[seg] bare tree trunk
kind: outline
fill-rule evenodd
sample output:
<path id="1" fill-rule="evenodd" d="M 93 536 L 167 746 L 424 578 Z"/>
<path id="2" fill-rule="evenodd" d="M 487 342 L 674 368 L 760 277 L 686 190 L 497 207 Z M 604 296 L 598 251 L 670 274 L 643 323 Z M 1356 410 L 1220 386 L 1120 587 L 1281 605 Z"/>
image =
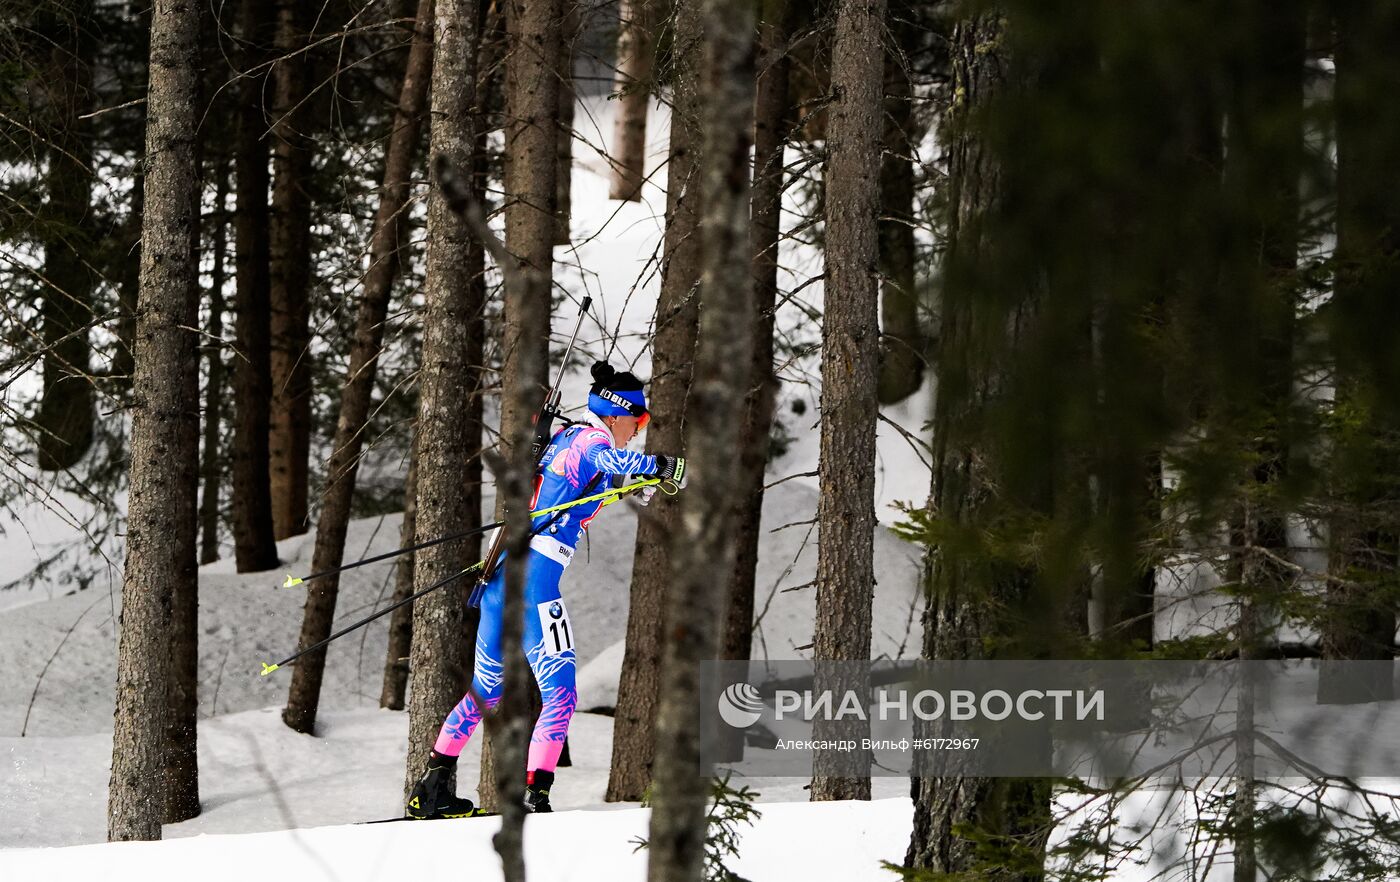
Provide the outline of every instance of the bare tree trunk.
<path id="1" fill-rule="evenodd" d="M 486 286 L 483 246 L 474 236 L 468 245 L 466 271 L 469 281 L 465 361 L 468 371 L 473 375 L 466 410 L 468 447 L 471 453 L 463 469 L 462 493 L 467 514 L 460 529 L 473 530 L 483 526 L 481 514 L 483 485 L 482 443 L 486 368 L 484 354 Z M 404 708 L 412 640 L 412 618 L 413 604 L 398 608 L 391 616 L 387 657 L 380 703 L 385 709 L 400 710 Z M 417 483 L 417 445 L 415 441 L 404 491 L 404 512 L 400 538 L 401 548 L 416 543 Z M 486 170 L 485 154 L 487 143 L 485 130 L 477 129 L 473 160 L 473 195 L 479 201 L 484 198 Z M 394 601 L 398 602 L 412 593 L 414 578 L 414 554 L 398 557 Z M 464 668 L 471 669 L 479 611 L 467 608 L 462 633 Z M 470 535 L 461 540 L 463 560 L 473 561 L 481 558 L 481 535 Z M 483 120 L 483 110 L 479 105 L 472 110 L 476 119 Z M 476 93 L 478 102 L 484 90 L 479 81 Z"/>
<path id="2" fill-rule="evenodd" d="M 327 482 L 312 560 L 313 571 L 336 569 L 343 561 L 345 540 L 384 331 L 384 326 L 394 279 L 402 262 L 399 255 L 402 218 L 410 193 L 410 174 L 433 58 L 431 41 L 432 0 L 419 0 L 414 39 L 402 82 L 400 100 L 386 152 L 383 189 L 371 236 L 370 255 L 356 325 L 327 476 Z M 314 729 L 327 650 L 322 649 L 304 656 L 294 668 L 284 720 L 291 728 L 308 733 Z M 309 584 L 299 646 L 311 646 L 330 635 L 338 591 L 338 577 L 332 575 Z"/>
<path id="3" fill-rule="evenodd" d="M 483 455 L 485 426 L 484 415 L 488 368 L 486 361 L 486 318 L 487 288 L 484 246 L 479 237 L 472 236 L 465 256 L 468 286 L 466 350 L 464 356 L 470 379 L 466 409 L 468 458 L 462 469 L 462 496 L 467 509 L 462 530 L 477 530 L 484 524 L 482 512 L 484 480 Z M 475 120 L 471 184 L 475 200 L 484 204 L 489 183 L 488 136 L 486 121 L 490 82 L 496 72 L 482 69 L 491 59 L 485 43 L 489 9 L 478 6 L 478 61 L 475 75 L 477 79 L 472 112 Z M 481 617 L 478 609 L 465 607 L 461 636 L 464 670 L 474 670 L 476 632 Z M 482 558 L 482 535 L 476 534 L 463 538 L 463 556 L 469 562 Z M 502 41 L 496 40 L 494 49 L 500 51 Z"/>
<path id="4" fill-rule="evenodd" d="M 412 638 L 413 603 L 395 609 L 390 618 L 387 654 L 379 706 L 391 710 L 404 710 L 407 689 Z M 473 387 L 471 400 L 467 408 L 468 442 L 473 452 L 464 469 L 463 496 L 468 512 L 461 529 L 470 530 L 481 527 L 482 469 L 481 459 L 482 393 L 478 385 Z M 472 305 L 468 310 L 468 345 L 466 359 L 469 368 L 482 362 L 483 325 L 480 308 L 484 298 L 484 290 L 478 295 L 477 288 L 484 288 L 484 280 L 478 272 L 473 278 Z M 417 484 L 417 445 L 415 441 L 404 489 L 404 511 L 400 534 L 400 548 L 416 543 Z M 396 561 L 396 585 L 392 602 L 397 603 L 411 595 L 414 589 L 414 554 L 403 554 Z M 470 669 L 479 614 L 478 610 L 467 608 L 462 635 L 464 669 Z M 481 536 L 473 535 L 461 539 L 463 560 L 472 561 L 481 558 Z M 468 263 L 481 264 L 482 248 L 474 243 L 469 250 Z M 476 369 L 479 385 L 482 370 Z"/>
<path id="5" fill-rule="evenodd" d="M 653 69 L 655 57 L 651 29 L 651 0 L 621 0 L 617 53 L 617 70 L 613 89 L 620 95 L 616 112 L 612 152 L 613 169 L 608 198 L 639 202 L 645 173 L 647 118 L 653 84 Z"/>
<path id="6" fill-rule="evenodd" d="M 233 444 L 233 529 L 237 572 L 269 570 L 278 564 L 273 527 L 269 483 L 269 405 L 272 394 L 270 367 L 270 311 L 268 175 L 267 145 L 262 136 L 267 124 L 263 113 L 265 69 L 260 66 L 266 57 L 272 12 L 270 0 L 244 0 L 240 9 L 240 32 L 245 44 L 237 139 L 236 290 L 236 341 L 238 356 L 234 362 L 236 413 Z"/>
<path id="7" fill-rule="evenodd" d="M 699 165 L 700 199 L 705 216 L 700 228 L 703 241 L 702 311 L 696 360 L 694 396 L 697 406 L 687 429 L 687 447 L 697 479 L 682 503 L 681 529 L 671 543 L 671 585 L 667 593 L 668 626 L 662 668 L 663 687 L 657 722 L 656 778 L 650 827 L 649 882 L 698 882 L 703 878 L 709 789 L 699 762 L 699 665 L 716 654 L 724 591 L 712 574 L 730 572 L 735 548 L 731 530 L 735 476 L 730 466 L 744 417 L 754 323 L 749 228 L 749 147 L 754 77 L 753 4 L 747 0 L 706 0 L 703 7 L 704 61 L 703 145 Z"/>
<path id="8" fill-rule="evenodd" d="M 218 162 L 215 201 L 210 298 L 210 316 L 205 346 L 207 369 L 202 459 L 200 467 L 202 486 L 199 514 L 201 539 L 199 564 L 213 563 L 219 556 L 219 514 L 221 475 L 220 443 L 224 396 L 224 367 L 222 347 L 224 300 L 224 287 L 226 283 L 228 169 L 222 156 Z"/>
<path id="9" fill-rule="evenodd" d="M 112 767 L 108 805 L 108 840 L 160 839 L 164 805 L 166 700 L 169 677 L 166 643 L 171 622 L 171 583 L 195 581 L 195 496 L 197 485 L 198 434 L 197 341 L 193 332 L 198 302 L 195 242 L 198 214 L 195 150 L 198 85 L 198 6 L 181 0 L 157 0 L 152 19 L 147 141 L 146 205 L 133 389 L 130 492 L 118 660 Z"/>
<path id="10" fill-rule="evenodd" d="M 169 678 L 165 746 L 165 823 L 177 823 L 198 816 L 201 810 L 199 795 L 197 734 L 199 654 L 198 579 L 196 556 L 197 522 L 188 526 L 189 562 L 183 577 L 174 579 L 171 591 L 171 626 L 167 636 Z M 192 298 L 197 307 L 199 296 L 199 262 L 203 179 L 202 149 L 197 139 L 195 154 L 195 222 L 192 226 L 190 250 L 196 261 Z M 196 411 L 187 426 L 192 437 L 188 443 L 194 451 L 189 463 L 190 509 L 192 515 L 199 483 L 198 348 L 196 344 L 193 369 L 196 378 L 190 399 Z"/>
<path id="11" fill-rule="evenodd" d="M 413 604 L 407 604 L 394 610 L 390 617 L 386 658 L 380 701 L 380 707 L 391 710 L 404 709 L 412 639 L 412 624 Z M 411 452 L 409 467 L 404 485 L 404 505 L 400 533 L 400 548 L 407 548 L 416 542 L 416 529 L 418 456 L 416 438 Z M 395 587 L 392 602 L 398 604 L 413 593 L 415 554 L 401 554 L 396 560 Z"/>
<path id="12" fill-rule="evenodd" d="M 473 450 L 468 428 L 466 396 L 474 375 L 465 358 L 468 350 L 470 287 L 467 260 L 470 236 L 465 222 L 451 211 L 440 188 L 436 184 L 429 191 L 423 350 L 419 385 L 417 535 L 436 536 L 460 529 L 471 515 L 461 487 L 461 470 Z M 421 774 L 438 728 L 464 691 L 466 672 L 462 635 L 465 586 L 457 583 L 414 602 L 409 699 L 409 743 L 405 779 L 405 794 Z M 431 99 L 430 158 L 434 162 L 444 158 L 457 169 L 469 169 L 475 142 L 474 117 L 478 8 L 475 0 L 441 0 L 436 4 Z M 418 551 L 414 567 L 415 590 L 459 574 L 468 564 L 463 543 L 454 541 Z"/>
<path id="13" fill-rule="evenodd" d="M 890 31 L 898 42 L 885 55 L 884 117 L 885 147 L 879 177 L 880 220 L 879 227 L 879 263 L 883 279 L 880 288 L 880 319 L 881 325 L 878 399 L 880 404 L 892 404 L 910 397 L 922 386 L 925 342 L 919 321 L 919 298 L 916 286 L 917 249 L 914 232 L 915 158 L 922 133 L 916 125 L 913 112 L 914 95 L 907 66 L 914 29 L 906 15 L 891 15 Z"/>
<path id="14" fill-rule="evenodd" d="M 702 91 L 698 88 L 702 53 L 699 0 L 682 0 L 675 8 L 672 80 L 675 84 L 671 125 L 667 188 L 667 212 L 661 285 L 652 340 L 651 410 L 661 416 L 647 428 L 647 453 L 680 451 L 684 441 L 696 341 L 701 260 L 698 220 L 695 150 L 699 147 Z M 665 504 L 646 507 L 639 515 L 631 585 L 624 658 L 617 700 L 607 801 L 639 801 L 650 782 L 658 698 L 665 592 L 669 581 L 670 541 L 679 528 L 679 507 Z"/>
<path id="15" fill-rule="evenodd" d="M 474 176 L 476 196 L 484 202 L 489 182 L 488 139 L 491 107 L 504 105 L 504 67 L 502 60 L 509 49 L 504 10 L 494 4 L 481 10 L 482 43 L 480 52 L 477 87 L 477 96 L 480 125 L 478 129 Z M 496 727 L 494 716 L 488 715 L 483 719 L 478 790 L 478 806 L 487 811 L 495 811 L 498 807 L 495 764 L 491 747 Z M 473 297 L 480 296 L 484 311 L 485 295 L 485 250 L 476 236 L 468 255 L 470 271 L 479 281 L 479 287 L 473 290 Z M 472 402 L 471 419 L 480 419 L 487 380 L 487 368 L 483 357 L 473 361 L 478 373 L 477 395 Z M 480 616 L 479 611 L 471 610 L 468 615 L 468 627 L 473 637 Z M 481 487 L 483 477 L 481 458 L 477 457 L 470 464 Z M 500 511 L 504 484 L 496 479 L 496 513 Z M 473 439 L 481 446 L 485 445 L 483 428 L 474 429 Z M 484 326 L 472 332 L 482 334 L 483 343 L 486 332 Z M 474 671 L 475 657 L 473 641 L 470 653 Z M 465 480 L 471 481 L 470 471 Z"/>
<path id="16" fill-rule="evenodd" d="M 313 5 L 296 0 L 277 0 L 276 49 L 281 58 L 273 67 L 273 170 L 270 239 L 271 355 L 272 396 L 269 430 L 270 480 L 274 534 L 278 540 L 306 533 L 311 425 L 311 383 L 309 293 L 311 285 L 312 159 L 313 141 L 307 132 L 311 116 L 307 108 L 312 54 L 306 49 Z"/>
<path id="17" fill-rule="evenodd" d="M 81 0 L 67 8 L 41 16 L 40 26 L 49 42 L 48 87 L 56 113 L 54 134 L 46 154 L 47 162 L 43 277 L 45 284 L 40 321 L 44 348 L 42 398 L 37 419 L 38 465 L 43 470 L 60 470 L 74 466 L 93 443 L 95 400 L 89 362 L 91 350 L 88 329 L 94 318 L 92 300 L 95 278 L 90 266 L 92 246 L 87 230 L 92 224 L 93 149 L 92 124 L 82 118 L 93 104 L 93 0 Z"/>
<path id="18" fill-rule="evenodd" d="M 478 237 L 472 236 L 468 250 L 466 269 L 468 276 L 467 337 L 465 359 L 471 380 L 468 386 L 469 397 L 466 406 L 468 458 L 462 469 L 462 494 L 468 511 L 461 527 L 465 530 L 479 529 L 485 522 L 483 518 L 485 423 L 484 414 L 489 372 L 486 353 L 487 325 L 487 285 L 484 246 Z M 489 182 L 488 134 L 485 128 L 486 99 L 479 59 L 477 73 L 477 88 L 473 113 L 477 122 L 473 158 L 473 193 L 478 202 L 484 202 Z M 480 618 L 479 609 L 465 607 L 465 622 L 461 637 L 466 670 L 474 670 L 476 633 Z M 463 554 L 469 562 L 482 558 L 483 536 L 476 534 L 463 539 Z M 479 13 L 478 22 L 485 27 L 484 10 Z"/>
<path id="19" fill-rule="evenodd" d="M 885 14 L 885 0 L 844 0 L 839 7 L 832 63 L 833 94 L 840 97 L 830 106 L 826 206 L 827 275 L 824 298 L 818 522 L 819 534 L 814 659 L 844 662 L 869 660 L 873 593 L 874 482 L 879 330 L 877 281 L 881 111 L 884 53 L 881 39 Z M 814 758 L 812 800 L 870 798 L 869 753 L 818 751 Z M 817 719 L 814 738 L 869 738 L 869 721 Z M 859 680 L 846 685 L 861 690 Z"/>
<path id="20" fill-rule="evenodd" d="M 573 73 L 575 46 L 582 25 L 578 3 L 570 0 L 565 5 L 559 49 L 558 76 L 558 131 L 556 137 L 556 229 L 553 245 L 567 245 L 571 242 L 572 166 L 575 104 L 577 100 Z"/>
<path id="21" fill-rule="evenodd" d="M 1111 450 L 1113 457 L 1096 476 L 1100 490 L 1098 501 L 1113 532 L 1114 539 L 1108 543 L 1109 552 L 1101 563 L 1101 577 L 1093 593 L 1101 611 L 1104 630 L 1099 645 L 1111 657 L 1134 657 L 1126 654 L 1151 650 L 1154 640 L 1156 566 L 1144 566 L 1137 555 L 1127 555 L 1121 550 L 1133 548 L 1133 537 L 1141 536 L 1162 518 L 1162 459 L 1160 451 L 1150 451 L 1140 458 L 1122 460 Z M 1105 397 L 1106 407 L 1141 407 L 1142 400 L 1116 396 L 1112 391 Z M 1110 359 L 1099 368 L 1100 373 L 1125 367 L 1120 359 Z M 1138 363 L 1133 366 L 1139 371 L 1151 371 L 1151 367 Z"/>
<path id="22" fill-rule="evenodd" d="M 555 68 L 559 54 L 560 0 L 540 0 L 526 4 L 521 0 L 508 0 L 509 53 L 506 59 L 506 113 L 505 150 L 510 158 L 506 171 L 505 191 L 508 199 L 505 215 L 506 247 L 521 265 L 534 271 L 523 276 L 533 282 L 519 297 L 506 295 L 503 313 L 503 389 L 518 385 L 521 360 L 547 366 L 557 167 L 555 154 L 559 83 Z M 540 387 L 521 410 L 512 395 L 502 396 L 502 437 L 512 439 L 518 426 L 529 424 L 547 383 L 543 374 L 531 379 Z M 521 313 L 535 316 L 537 321 L 527 324 Z M 529 346 L 528 360 L 521 348 Z"/>
<path id="23" fill-rule="evenodd" d="M 759 34 L 758 76 L 754 104 L 754 143 L 751 244 L 755 320 L 752 351 L 739 452 L 738 476 L 732 533 L 736 541 L 735 560 L 727 589 L 721 651 L 723 659 L 748 660 L 752 649 L 755 579 L 771 427 L 779 381 L 773 369 L 774 314 L 776 310 L 778 255 L 781 230 L 781 209 L 788 100 L 789 59 L 786 52 L 791 6 L 787 0 L 766 0 L 762 7 Z M 732 729 L 725 759 L 738 762 L 743 754 L 743 731 Z"/>

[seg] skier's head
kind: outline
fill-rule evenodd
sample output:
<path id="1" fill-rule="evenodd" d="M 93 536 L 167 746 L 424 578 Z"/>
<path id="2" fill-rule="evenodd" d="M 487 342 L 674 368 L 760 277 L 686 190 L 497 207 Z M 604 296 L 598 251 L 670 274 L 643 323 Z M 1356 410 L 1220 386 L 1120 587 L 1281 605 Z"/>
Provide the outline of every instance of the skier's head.
<path id="1" fill-rule="evenodd" d="M 642 382 L 630 372 L 619 372 L 606 362 L 600 361 L 593 365 L 591 372 L 594 382 L 590 390 L 588 402 L 589 410 L 599 417 L 610 429 L 618 446 L 625 446 L 649 421 L 650 415 L 647 409 Z"/>

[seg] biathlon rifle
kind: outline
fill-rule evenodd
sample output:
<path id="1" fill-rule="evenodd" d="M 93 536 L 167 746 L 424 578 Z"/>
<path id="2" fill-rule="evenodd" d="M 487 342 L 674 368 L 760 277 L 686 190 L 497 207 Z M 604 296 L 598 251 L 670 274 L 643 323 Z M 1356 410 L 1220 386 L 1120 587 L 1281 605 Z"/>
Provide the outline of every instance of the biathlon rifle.
<path id="1" fill-rule="evenodd" d="M 576 323 L 552 385 L 534 419 L 534 434 L 531 444 L 531 460 L 534 471 L 538 472 L 542 457 L 554 434 L 554 422 L 563 415 L 560 411 L 561 395 L 560 387 L 565 369 L 576 342 L 583 321 L 591 304 L 591 296 L 585 296 L 580 307 Z M 504 547 L 505 527 L 503 526 L 494 533 L 478 579 L 477 587 L 478 591 L 488 582 L 494 573 Z"/>

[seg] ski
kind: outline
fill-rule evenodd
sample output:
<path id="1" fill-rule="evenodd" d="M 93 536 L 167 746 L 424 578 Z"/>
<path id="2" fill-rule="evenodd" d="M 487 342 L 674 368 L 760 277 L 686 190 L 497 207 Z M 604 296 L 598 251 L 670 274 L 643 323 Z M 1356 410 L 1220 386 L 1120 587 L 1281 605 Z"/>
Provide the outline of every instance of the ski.
<path id="1" fill-rule="evenodd" d="M 499 812 L 491 812 L 477 811 L 472 814 L 459 817 L 453 817 L 439 816 L 421 819 L 404 816 L 357 822 L 357 825 L 388 823 L 406 821 L 428 821 L 457 820 L 488 817 L 499 817 Z"/>

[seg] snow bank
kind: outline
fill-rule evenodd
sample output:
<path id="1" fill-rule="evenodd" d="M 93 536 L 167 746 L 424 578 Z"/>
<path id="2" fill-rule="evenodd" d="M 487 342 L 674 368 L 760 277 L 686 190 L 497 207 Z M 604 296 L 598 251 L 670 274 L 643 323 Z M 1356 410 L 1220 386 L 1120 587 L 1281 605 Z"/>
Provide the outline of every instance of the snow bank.
<path id="1" fill-rule="evenodd" d="M 244 882 L 249 879 L 289 879 L 352 882 L 400 878 L 468 878 L 480 882 L 503 878 L 490 838 L 500 824 L 497 819 L 328 827 L 242 835 L 216 835 L 156 843 L 118 843 L 49 850 L 0 851 L 0 877 L 11 879 L 47 878 L 153 882 L 198 878 L 203 882 Z M 762 818 L 741 834 L 740 855 L 729 867 L 753 882 L 826 878 L 888 882 L 891 876 L 879 862 L 901 860 L 908 841 L 912 813 L 908 800 L 884 800 L 871 803 L 765 804 Z M 634 839 L 646 835 L 649 809 L 602 812 L 569 812 L 528 818 L 524 835 L 529 877 L 558 882 L 645 880 L 647 853 L 637 851 Z"/>

